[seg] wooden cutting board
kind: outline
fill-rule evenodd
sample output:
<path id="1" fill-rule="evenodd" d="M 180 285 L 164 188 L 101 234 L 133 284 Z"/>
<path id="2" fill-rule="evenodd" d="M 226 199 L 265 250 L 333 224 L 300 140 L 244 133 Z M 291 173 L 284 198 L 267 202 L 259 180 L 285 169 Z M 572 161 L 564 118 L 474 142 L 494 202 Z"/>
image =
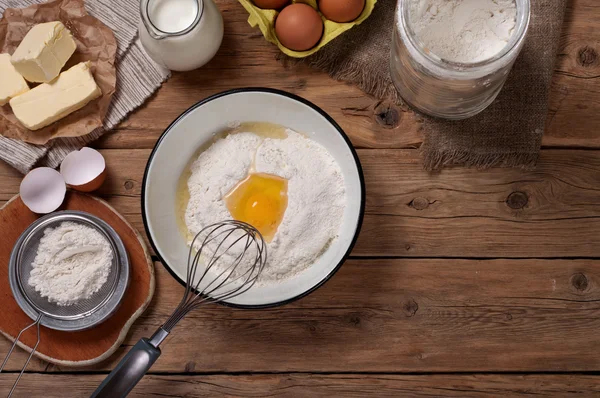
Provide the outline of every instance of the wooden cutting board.
<path id="1" fill-rule="evenodd" d="M 110 225 L 120 236 L 127 250 L 130 261 L 130 283 L 123 300 L 116 313 L 107 320 L 93 329 L 77 332 L 64 332 L 41 327 L 41 340 L 35 355 L 51 363 L 68 366 L 87 366 L 104 360 L 120 346 L 133 322 L 140 316 L 147 307 L 153 295 L 155 284 L 153 263 L 146 246 L 140 235 L 129 223 L 104 201 L 89 195 L 73 191 L 68 191 L 64 202 L 59 210 L 77 210 L 87 212 L 99 217 Z M 13 342 L 20 330 L 32 321 L 20 308 L 12 296 L 8 276 L 8 267 L 10 255 L 14 245 L 22 232 L 39 217 L 28 209 L 17 194 L 0 211 L 0 300 L 2 307 L 0 314 L 0 332 Z M 19 345 L 30 353 L 36 340 L 35 327 L 22 334 Z"/>

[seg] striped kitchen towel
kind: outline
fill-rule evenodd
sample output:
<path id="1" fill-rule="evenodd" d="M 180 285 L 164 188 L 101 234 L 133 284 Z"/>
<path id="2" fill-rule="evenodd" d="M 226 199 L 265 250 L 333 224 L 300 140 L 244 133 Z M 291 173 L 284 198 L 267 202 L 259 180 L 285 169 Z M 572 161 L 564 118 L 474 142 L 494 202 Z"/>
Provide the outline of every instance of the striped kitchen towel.
<path id="1" fill-rule="evenodd" d="M 113 30 L 118 44 L 116 65 L 117 71 L 117 87 L 110 107 L 104 121 L 104 126 L 93 131 L 88 135 L 80 137 L 55 139 L 44 145 L 34 145 L 0 136 L 0 158 L 23 173 L 27 173 L 33 166 L 45 166 L 56 168 L 67 154 L 86 145 L 117 125 L 131 112 L 143 104 L 145 100 L 151 96 L 170 75 L 170 72 L 152 61 L 145 52 L 137 36 L 137 28 L 139 20 L 139 0 L 86 0 L 85 5 L 88 12 L 100 20 Z M 7 8 L 21 8 L 42 2 L 38 0 L 0 0 L 0 14 Z"/>

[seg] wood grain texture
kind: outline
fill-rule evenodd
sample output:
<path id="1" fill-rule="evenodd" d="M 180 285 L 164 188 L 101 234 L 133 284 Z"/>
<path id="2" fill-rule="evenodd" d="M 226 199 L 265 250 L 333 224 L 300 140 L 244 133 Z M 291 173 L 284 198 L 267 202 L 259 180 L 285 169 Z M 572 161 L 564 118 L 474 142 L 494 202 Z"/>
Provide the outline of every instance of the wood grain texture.
<path id="1" fill-rule="evenodd" d="M 435 397 L 442 396 L 475 398 L 482 397 L 529 397 L 533 394 L 537 396 L 574 397 L 582 398 L 597 397 L 600 392 L 600 377 L 584 375 L 380 375 L 335 375 L 279 374 L 275 375 L 189 375 L 173 376 L 151 375 L 145 377 L 131 393 L 129 397 L 321 397 L 345 396 L 350 397 L 376 396 L 381 397 Z M 78 398 L 88 397 L 103 379 L 104 375 L 61 375 L 25 374 L 14 397 L 43 396 L 47 398 L 64 398 L 64 386 L 69 385 L 69 397 Z M 0 375 L 0 391 L 8 390 L 15 375 Z"/>
<path id="2" fill-rule="evenodd" d="M 539 165 L 534 171 L 511 169 L 478 170 L 461 168 L 446 169 L 434 175 L 423 171 L 419 154 L 412 150 L 359 150 L 359 156 L 364 170 L 367 196 L 365 219 L 353 256 L 464 257 L 598 257 L 600 242 L 600 152 L 581 150 L 547 150 L 542 153 Z M 143 232 L 140 203 L 143 174 L 150 149 L 130 150 L 101 150 L 108 164 L 108 177 L 99 193 L 137 228 Z M 0 199 L 6 199 L 18 189 L 20 176 L 5 165 L 0 165 Z"/>
<path id="3" fill-rule="evenodd" d="M 576 374 L 480 374 L 484 372 L 599 372 L 600 318 L 600 152 L 565 148 L 600 149 L 600 44 L 597 0 L 571 0 L 569 4 L 552 89 L 544 146 L 561 150 L 544 150 L 536 171 L 447 169 L 437 174 L 424 173 L 417 150 L 422 140 L 418 119 L 407 109 L 373 99 L 351 85 L 334 81 L 321 72 L 280 60 L 277 49 L 246 23 L 247 16 L 236 0 L 218 0 L 225 19 L 225 39 L 217 57 L 206 67 L 190 73 L 176 73 L 146 105 L 93 145 L 102 149 L 110 171 L 107 181 L 99 193 L 141 232 L 143 228 L 140 211 L 141 184 L 145 162 L 160 133 L 186 108 L 209 95 L 232 88 L 264 85 L 297 93 L 321 107 L 339 122 L 359 150 L 367 183 L 367 206 L 364 226 L 353 256 L 330 281 L 310 296 L 288 306 L 270 310 L 246 311 L 217 306 L 204 307 L 183 320 L 163 346 L 163 355 L 131 396 L 408 396 L 439 396 L 474 397 L 535 395 L 569 397 L 600 396 L 600 376 Z M 106 374 L 82 374 L 78 371 L 108 372 L 139 338 L 150 336 L 170 314 L 184 290 L 158 263 L 156 295 L 147 312 L 136 322 L 115 356 L 95 367 L 76 369 L 53 365 L 34 357 L 28 369 L 36 373 L 25 374 L 16 397 L 88 396 Z M 2 163 L 0 167 L 0 204 L 16 194 L 22 176 Z M 12 373 L 20 368 L 27 355 L 19 348 L 7 366 Z M 0 395 L 4 395 L 16 374 L 0 374 Z M 475 372 L 479 374 L 404 374 L 417 372 Z M 6 353 L 11 343 L 0 338 L 0 353 Z M 505 259 L 459 259 L 466 257 Z"/>
<path id="4" fill-rule="evenodd" d="M 41 340 L 36 354 L 45 360 L 64 365 L 77 366 L 90 365 L 105 359 L 119 347 L 131 325 L 147 307 L 154 292 L 154 269 L 147 250 L 132 227 L 103 202 L 91 196 L 69 190 L 61 210 L 78 210 L 88 212 L 101 218 L 114 228 L 120 236 L 126 248 L 130 262 L 130 283 L 125 297 L 115 314 L 102 324 L 90 330 L 74 332 L 63 332 L 42 327 L 40 332 Z M 26 326 L 31 323 L 31 319 L 20 309 L 13 297 L 8 280 L 8 271 L 9 257 L 16 241 L 23 231 L 38 217 L 25 206 L 19 197 L 15 197 L 0 210 L 0 288 L 0 300 L 2 307 L 0 314 L 0 332 L 12 340 Z M 23 334 L 19 342 L 21 346 L 34 347 L 37 336 L 33 328 Z"/>
<path id="5" fill-rule="evenodd" d="M 542 145 L 556 147 L 577 147 L 600 148 L 600 131 L 597 127 L 600 123 L 600 38 L 597 33 L 600 22 L 598 18 L 598 2 L 594 0 L 571 0 L 568 4 L 557 63 L 552 85 L 547 126 Z"/>
<path id="6" fill-rule="evenodd" d="M 598 371 L 600 362 L 595 347 L 600 347 L 600 336 L 596 332 L 600 326 L 600 260 L 492 260 L 356 259 L 347 261 L 336 275 L 322 287 L 302 300 L 286 306 L 267 310 L 239 310 L 217 305 L 206 306 L 190 314 L 177 326 L 161 348 L 163 353 L 151 370 L 160 373 L 211 372 L 401 372 Z M 157 290 L 151 306 L 135 324 L 117 355 L 98 366 L 81 370 L 106 371 L 112 369 L 129 348 L 142 337 L 149 337 L 166 319 L 181 297 L 184 289 L 157 263 Z M 58 372 L 71 370 L 62 366 L 35 364 L 30 369 Z M 8 343 L 1 340 L 0 352 L 5 352 Z M 22 362 L 10 363 L 12 371 Z"/>
<path id="7" fill-rule="evenodd" d="M 600 240 L 600 153 L 593 151 L 543 151 L 537 168 L 533 171 L 495 169 L 484 171 L 457 168 L 444 170 L 437 174 L 428 174 L 421 169 L 419 155 L 412 151 L 385 150 L 379 151 L 360 151 L 360 156 L 365 175 L 367 195 L 366 215 L 359 240 L 353 254 L 373 256 L 466 257 L 597 257 Z"/>
<path id="8" fill-rule="evenodd" d="M 247 12 L 234 0 L 219 0 L 218 4 L 223 13 L 225 24 L 224 42 L 217 56 L 207 66 L 192 72 L 175 74 L 147 104 L 121 124 L 117 131 L 106 135 L 96 145 L 103 148 L 152 148 L 161 132 L 184 110 L 205 97 L 228 89 L 251 86 L 262 86 L 283 89 L 302 96 L 320 106 L 334 118 L 349 135 L 354 145 L 361 148 L 417 148 L 422 141 L 419 119 L 407 108 L 380 101 L 366 95 L 357 88 L 345 83 L 334 81 L 325 74 L 308 68 L 302 64 L 294 65 L 282 59 L 277 48 L 264 40 L 258 29 L 252 29 L 247 23 Z M 596 33 L 600 23 L 593 17 L 597 12 L 597 0 L 572 0 L 569 4 L 552 88 L 548 121 L 543 143 L 546 147 L 600 147 L 600 85 L 600 42 Z"/>

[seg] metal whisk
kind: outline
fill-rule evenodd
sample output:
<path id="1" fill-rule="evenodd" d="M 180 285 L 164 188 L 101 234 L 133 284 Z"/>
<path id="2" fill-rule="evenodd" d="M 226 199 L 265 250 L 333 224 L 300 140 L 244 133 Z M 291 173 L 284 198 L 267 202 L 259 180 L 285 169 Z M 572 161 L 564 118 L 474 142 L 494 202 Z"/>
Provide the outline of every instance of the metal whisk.
<path id="1" fill-rule="evenodd" d="M 226 300 L 244 293 L 254 285 L 263 269 L 267 258 L 265 242 L 260 232 L 250 225 L 243 222 L 230 220 L 210 225 L 199 232 L 193 239 L 188 256 L 186 287 L 182 300 L 166 322 L 154 333 L 150 339 L 142 338 L 136 344 L 107 377 L 92 395 L 92 397 L 124 397 L 133 389 L 161 354 L 160 345 L 179 321 L 189 312 L 202 304 Z"/>

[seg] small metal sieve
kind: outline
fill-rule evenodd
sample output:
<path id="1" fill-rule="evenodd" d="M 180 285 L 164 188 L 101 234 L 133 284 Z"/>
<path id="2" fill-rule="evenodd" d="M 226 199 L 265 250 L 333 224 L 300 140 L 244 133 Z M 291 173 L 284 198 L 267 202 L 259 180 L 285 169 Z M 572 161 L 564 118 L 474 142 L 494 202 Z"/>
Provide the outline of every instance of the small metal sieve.
<path id="1" fill-rule="evenodd" d="M 119 236 L 108 224 L 97 217 L 87 213 L 76 211 L 61 211 L 43 217 L 37 220 L 24 231 L 17 241 L 12 251 L 9 266 L 9 279 L 11 290 L 16 301 L 21 308 L 34 322 L 27 326 L 19 333 L 0 368 L 1 373 L 23 332 L 33 326 L 37 326 L 37 341 L 10 392 L 8 396 L 12 394 L 40 341 L 39 325 L 53 329 L 64 331 L 78 331 L 92 328 L 105 320 L 115 312 L 119 305 L 129 282 L 129 262 L 125 248 Z M 111 246 L 113 253 L 113 259 L 110 272 L 106 283 L 94 294 L 90 298 L 69 306 L 60 306 L 41 296 L 28 282 L 32 268 L 32 264 L 36 256 L 40 240 L 44 235 L 44 231 L 48 228 L 54 228 L 66 221 L 82 224 L 95 229 L 104 236 Z"/>

